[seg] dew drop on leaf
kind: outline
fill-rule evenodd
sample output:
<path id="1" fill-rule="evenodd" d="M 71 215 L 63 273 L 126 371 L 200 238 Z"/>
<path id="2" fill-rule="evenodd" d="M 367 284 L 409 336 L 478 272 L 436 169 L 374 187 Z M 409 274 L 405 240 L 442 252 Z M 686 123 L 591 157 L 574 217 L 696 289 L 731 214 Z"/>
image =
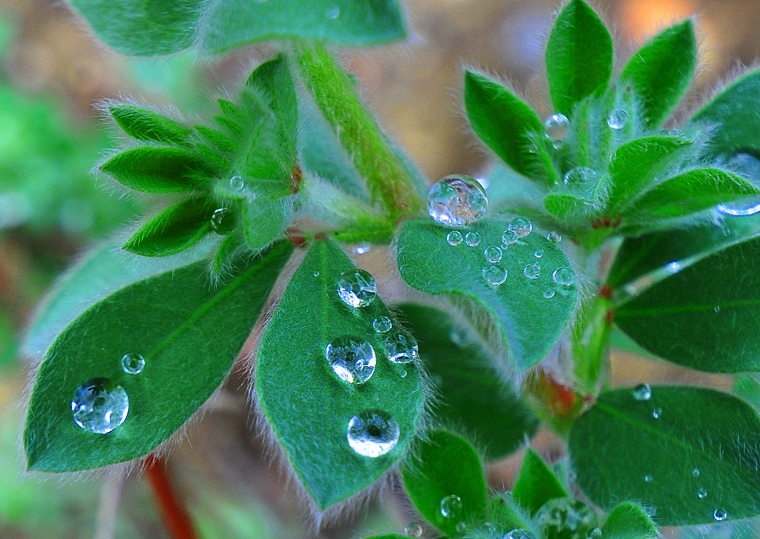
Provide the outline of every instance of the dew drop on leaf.
<path id="1" fill-rule="evenodd" d="M 649 401 L 652 395 L 652 390 L 649 384 L 644 383 L 636 386 L 633 390 L 633 396 L 635 400 L 640 401 Z"/>
<path id="2" fill-rule="evenodd" d="M 327 11 L 326 15 L 328 19 L 334 20 L 338 18 L 339 17 L 341 12 L 339 7 L 336 6 Z"/>
<path id="3" fill-rule="evenodd" d="M 562 239 L 561 235 L 557 232 L 555 231 L 551 231 L 546 234 L 546 238 L 548 242 L 555 243 L 560 243 Z"/>
<path id="4" fill-rule="evenodd" d="M 357 245 L 353 250 L 354 253 L 358 255 L 362 255 L 367 253 L 371 251 L 371 245 L 367 243 L 364 243 Z"/>
<path id="5" fill-rule="evenodd" d="M 484 255 L 487 261 L 493 264 L 497 263 L 502 260 L 503 253 L 501 248 L 497 246 L 489 246 L 484 251 Z"/>
<path id="6" fill-rule="evenodd" d="M 477 247 L 480 243 L 481 239 L 479 234 L 476 232 L 468 232 L 465 236 L 465 242 L 468 246 L 473 247 Z"/>
<path id="7" fill-rule="evenodd" d="M 496 265 L 491 265 L 483 268 L 482 270 L 482 274 L 485 281 L 492 286 L 499 286 L 505 282 L 507 278 L 508 274 L 507 270 Z"/>
<path id="8" fill-rule="evenodd" d="M 522 238 L 528 236 L 532 231 L 532 223 L 527 219 L 519 217 L 512 220 L 508 225 L 508 230 L 512 231 L 516 234 L 518 238 Z"/>
<path id="9" fill-rule="evenodd" d="M 241 191 L 243 190 L 245 185 L 243 180 L 241 176 L 239 175 L 235 175 L 231 177 L 230 182 L 230 186 L 233 190 L 237 191 Z"/>
<path id="10" fill-rule="evenodd" d="M 652 483 L 653 481 L 653 476 L 649 475 L 645 475 L 644 477 L 644 481 L 647 483 Z"/>
<path id="11" fill-rule="evenodd" d="M 598 176 L 594 170 L 587 167 L 577 167 L 568 171 L 563 177 L 563 183 L 568 186 L 573 187 L 577 187 L 596 180 Z"/>
<path id="12" fill-rule="evenodd" d="M 652 412 L 652 417 L 655 419 L 659 419 L 662 415 L 662 409 L 660 408 L 654 408 Z"/>
<path id="13" fill-rule="evenodd" d="M 211 219 L 211 224 L 213 231 L 220 235 L 225 235 L 229 233 L 234 229 L 235 221 L 234 212 L 228 208 L 217 208 L 213 213 Z"/>
<path id="14" fill-rule="evenodd" d="M 704 499 L 707 497 L 707 493 L 706 489 L 702 488 L 701 488 L 697 490 L 697 495 L 699 499 Z"/>
<path id="15" fill-rule="evenodd" d="M 503 539 L 536 539 L 534 535 L 530 532 L 524 529 L 518 528 L 520 529 L 515 529 L 509 532 L 501 538 Z"/>
<path id="16" fill-rule="evenodd" d="M 556 284 L 561 286 L 564 288 L 570 288 L 575 282 L 575 275 L 573 271 L 569 268 L 565 267 L 561 267 L 553 271 L 552 279 Z"/>
<path id="17" fill-rule="evenodd" d="M 403 332 L 396 331 L 389 334 L 384 337 L 383 342 L 385 352 L 389 360 L 393 363 L 408 363 L 414 361 L 418 358 L 418 344 L 415 338 L 410 334 Z"/>
<path id="18" fill-rule="evenodd" d="M 444 496 L 441 500 L 439 508 L 441 516 L 448 519 L 454 519 L 458 518 L 462 511 L 463 507 L 462 501 L 460 497 L 454 494 Z"/>
<path id="19" fill-rule="evenodd" d="M 135 375 L 141 373 L 145 365 L 145 360 L 143 356 L 137 353 L 126 353 L 121 359 L 121 363 L 122 369 L 125 373 Z"/>
<path id="20" fill-rule="evenodd" d="M 434 184 L 429 191 L 428 202 L 428 209 L 430 217 L 438 223 L 452 227 L 469 225 L 474 223 L 486 214 L 488 202 L 486 192 L 477 180 L 469 176 L 461 175 L 451 175 L 443 178 Z"/>
<path id="21" fill-rule="evenodd" d="M 377 289 L 376 282 L 373 276 L 365 270 L 359 269 L 355 269 L 343 273 L 338 281 L 337 290 L 339 296 L 342 301 L 348 305 L 355 308 L 365 307 L 373 302 L 377 294 Z"/>
<path id="22" fill-rule="evenodd" d="M 719 213 L 731 216 L 748 216 L 757 214 L 760 210 L 760 201 L 756 198 L 748 200 L 743 200 L 727 203 L 718 204 L 715 208 Z"/>
<path id="23" fill-rule="evenodd" d="M 76 390 L 70 404 L 74 422 L 81 428 L 86 431 L 98 434 L 106 434 L 114 430 L 126 420 L 129 409 L 129 399 L 123 388 L 106 378 L 95 378 L 81 384 Z"/>
<path id="24" fill-rule="evenodd" d="M 455 528 L 458 533 L 462 534 L 466 531 L 467 527 L 466 523 L 462 521 L 462 522 L 457 523 L 457 524 Z"/>
<path id="25" fill-rule="evenodd" d="M 447 241 L 449 245 L 454 246 L 460 246 L 463 241 L 463 235 L 458 231 L 452 231 L 447 234 Z"/>
<path id="26" fill-rule="evenodd" d="M 692 476 L 695 477 L 695 478 L 700 476 L 701 472 L 699 468 L 694 468 L 692 471 Z"/>
<path id="27" fill-rule="evenodd" d="M 515 244 L 519 240 L 519 236 L 517 234 L 514 230 L 507 229 L 502 236 L 502 243 L 507 247 Z"/>
<path id="28" fill-rule="evenodd" d="M 607 123 L 610 128 L 614 130 L 619 130 L 623 128 L 627 122 L 628 118 L 628 113 L 625 109 L 621 108 L 617 108 L 612 110 L 607 119 Z"/>
<path id="29" fill-rule="evenodd" d="M 368 341 L 356 336 L 340 336 L 329 342 L 325 349 L 325 356 L 331 368 L 339 379 L 352 384 L 362 384 L 369 380 L 374 372 L 376 364 L 376 357 L 374 349 Z"/>
<path id="30" fill-rule="evenodd" d="M 714 510 L 713 516 L 716 521 L 722 521 L 726 520 L 727 517 L 728 519 L 728 514 L 726 510 L 721 508 L 719 508 Z"/>
<path id="31" fill-rule="evenodd" d="M 588 539 L 600 539 L 603 537 L 601 529 L 597 527 L 588 532 L 587 536 L 585 537 Z"/>
<path id="32" fill-rule="evenodd" d="M 380 333 L 387 333 L 392 327 L 392 322 L 390 318 L 386 316 L 381 316 L 373 319 L 373 328 L 375 332 Z"/>
<path id="33" fill-rule="evenodd" d="M 562 142 L 566 137 L 568 133 L 570 125 L 569 119 L 564 114 L 553 114 L 547 118 L 544 124 L 546 135 L 555 145 Z"/>
<path id="34" fill-rule="evenodd" d="M 351 418 L 347 428 L 347 440 L 352 450 L 359 455 L 372 458 L 380 457 L 393 449 L 399 440 L 400 432 L 397 421 L 387 413 L 381 410 L 372 409 L 366 410 Z"/>
<path id="35" fill-rule="evenodd" d="M 523 272 L 526 277 L 531 280 L 535 280 L 539 277 L 541 272 L 541 266 L 537 263 L 533 263 L 525 266 Z"/>
<path id="36" fill-rule="evenodd" d="M 534 254 L 535 258 L 539 258 L 539 259 L 543 257 L 544 251 L 541 249 L 540 249 L 536 251 L 535 252 Z"/>
<path id="37" fill-rule="evenodd" d="M 410 522 L 405 529 L 405 534 L 410 537 L 417 538 L 421 537 L 423 532 L 422 526 L 416 522 Z"/>
<path id="38" fill-rule="evenodd" d="M 543 293 L 543 297 L 546 299 L 550 299 L 554 297 L 556 293 L 553 289 L 545 289 Z"/>

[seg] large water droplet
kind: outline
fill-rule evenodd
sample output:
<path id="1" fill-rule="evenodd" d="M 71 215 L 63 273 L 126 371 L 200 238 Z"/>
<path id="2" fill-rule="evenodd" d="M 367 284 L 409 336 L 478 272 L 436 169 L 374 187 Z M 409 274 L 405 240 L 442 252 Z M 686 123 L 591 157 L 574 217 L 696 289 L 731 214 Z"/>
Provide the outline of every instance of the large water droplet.
<path id="1" fill-rule="evenodd" d="M 532 224 L 529 220 L 524 218 L 519 217 L 512 220 L 508 225 L 508 230 L 512 231 L 520 238 L 528 236 L 532 230 Z"/>
<path id="2" fill-rule="evenodd" d="M 523 272 L 525 276 L 529 279 L 533 280 L 537 279 L 540 275 L 541 271 L 541 266 L 537 263 L 533 263 L 525 266 Z"/>
<path id="3" fill-rule="evenodd" d="M 652 417 L 655 419 L 659 419 L 662 415 L 662 409 L 658 407 L 659 408 L 654 408 L 652 412 Z"/>
<path id="4" fill-rule="evenodd" d="M 404 531 L 407 536 L 415 538 L 421 538 L 423 531 L 422 527 L 419 523 L 415 522 L 410 522 L 406 527 Z"/>
<path id="5" fill-rule="evenodd" d="M 476 232 L 468 232 L 465 236 L 465 242 L 468 246 L 473 247 L 477 247 L 480 243 L 481 239 L 479 234 Z"/>
<path id="6" fill-rule="evenodd" d="M 484 251 L 484 255 L 487 261 L 493 264 L 497 263 L 502 260 L 503 253 L 501 248 L 497 246 L 489 246 Z"/>
<path id="7" fill-rule="evenodd" d="M 235 223 L 235 216 L 233 211 L 228 208 L 218 208 L 213 213 L 211 219 L 211 224 L 213 231 L 220 235 L 225 235 L 229 233 L 234 229 Z"/>
<path id="8" fill-rule="evenodd" d="M 633 396 L 635 400 L 642 401 L 649 401 L 652 395 L 652 391 L 651 386 L 645 383 L 636 386 L 633 390 Z"/>
<path id="9" fill-rule="evenodd" d="M 728 514 L 726 510 L 721 508 L 719 508 L 714 510 L 713 516 L 716 521 L 724 521 L 727 517 L 728 519 Z"/>
<path id="10" fill-rule="evenodd" d="M 534 534 L 524 529 L 514 529 L 502 537 L 502 539 L 536 539 Z"/>
<path id="11" fill-rule="evenodd" d="M 563 177 L 563 183 L 570 187 L 576 187 L 596 181 L 598 178 L 597 172 L 587 167 L 577 167 L 568 171 Z"/>
<path id="12" fill-rule="evenodd" d="M 244 189 L 245 185 L 243 178 L 239 175 L 235 175 L 230 178 L 230 188 L 236 191 L 241 191 Z"/>
<path id="13" fill-rule="evenodd" d="M 145 365 L 145 360 L 143 356 L 137 353 L 127 353 L 122 357 L 121 362 L 122 369 L 125 373 L 135 375 L 140 373 L 143 369 Z"/>
<path id="14" fill-rule="evenodd" d="M 554 243 L 560 243 L 562 239 L 561 235 L 557 232 L 555 231 L 551 231 L 546 234 L 546 237 L 547 241 Z"/>
<path id="15" fill-rule="evenodd" d="M 376 281 L 372 275 L 366 271 L 361 269 L 355 269 L 343 273 L 341 276 L 337 286 L 337 291 L 341 300 L 348 305 L 355 308 L 365 307 L 372 303 L 376 297 L 377 291 Z"/>
<path id="16" fill-rule="evenodd" d="M 126 420 L 129 409 L 129 402 L 127 394 L 122 387 L 105 378 L 95 378 L 78 386 L 70 404 L 74 422 L 81 428 L 89 432 L 100 434 L 106 434 L 114 430 Z"/>
<path id="17" fill-rule="evenodd" d="M 381 316 L 373 319 L 373 329 L 378 333 L 387 333 L 392 327 L 392 322 L 390 318 L 386 316 Z"/>
<path id="18" fill-rule="evenodd" d="M 384 337 L 383 342 L 385 352 L 389 360 L 394 363 L 408 363 L 414 361 L 418 358 L 418 344 L 415 338 L 411 334 L 396 331 L 389 334 Z"/>
<path id="19" fill-rule="evenodd" d="M 450 494 L 441 499 L 439 508 L 441 516 L 448 519 L 455 519 L 459 517 L 462 511 L 463 507 L 462 501 L 460 497 L 454 494 Z"/>
<path id="20" fill-rule="evenodd" d="M 325 348 L 325 356 L 334 373 L 342 380 L 349 383 L 361 384 L 369 380 L 374 372 L 376 364 L 376 353 L 370 343 L 360 337 L 350 336 L 341 336 L 332 340 Z"/>
<path id="21" fill-rule="evenodd" d="M 546 135 L 555 145 L 555 148 L 559 147 L 568 134 L 570 123 L 568 118 L 562 114 L 553 114 L 547 118 L 544 124 Z"/>
<path id="22" fill-rule="evenodd" d="M 498 286 L 502 284 L 506 281 L 508 274 L 507 270 L 497 265 L 490 265 L 482 269 L 482 274 L 485 281 L 492 286 Z"/>
<path id="23" fill-rule="evenodd" d="M 607 123 L 610 128 L 616 130 L 622 129 L 625 125 L 628 119 L 628 111 L 622 108 L 617 108 L 612 110 L 607 119 Z"/>
<path id="24" fill-rule="evenodd" d="M 428 204 L 429 215 L 432 219 L 441 224 L 454 227 L 472 224 L 485 215 L 488 203 L 487 196 L 481 185 L 473 177 L 462 175 L 451 175 L 443 178 L 434 184 L 429 191 Z"/>
<path id="25" fill-rule="evenodd" d="M 697 495 L 699 499 L 704 499 L 707 497 L 707 493 L 706 489 L 702 488 L 699 488 L 697 492 Z"/>
<path id="26" fill-rule="evenodd" d="M 756 214 L 760 211 L 760 202 L 756 197 L 748 200 L 747 199 L 719 204 L 714 208 L 719 212 L 731 216 L 748 216 Z"/>
<path id="27" fill-rule="evenodd" d="M 552 280 L 558 285 L 564 288 L 570 288 L 575 282 L 575 275 L 573 271 L 569 268 L 565 267 L 561 267 L 553 271 Z"/>
<path id="28" fill-rule="evenodd" d="M 515 244 L 519 240 L 519 236 L 517 234 L 514 230 L 507 229 L 502 236 L 501 242 L 507 247 Z"/>
<path id="29" fill-rule="evenodd" d="M 536 522 L 547 537 L 560 537 L 570 539 L 585 539 L 588 533 L 598 526 L 597 514 L 583 502 L 569 498 L 555 498 L 543 505 L 536 515 Z"/>
<path id="30" fill-rule="evenodd" d="M 347 437 L 349 445 L 357 454 L 372 458 L 380 457 L 393 449 L 399 440 L 400 432 L 397 421 L 384 411 L 374 409 L 366 410 L 351 418 L 348 424 Z"/>
<path id="31" fill-rule="evenodd" d="M 459 246 L 463 241 L 463 235 L 458 231 L 452 231 L 447 234 L 447 242 L 452 246 Z"/>

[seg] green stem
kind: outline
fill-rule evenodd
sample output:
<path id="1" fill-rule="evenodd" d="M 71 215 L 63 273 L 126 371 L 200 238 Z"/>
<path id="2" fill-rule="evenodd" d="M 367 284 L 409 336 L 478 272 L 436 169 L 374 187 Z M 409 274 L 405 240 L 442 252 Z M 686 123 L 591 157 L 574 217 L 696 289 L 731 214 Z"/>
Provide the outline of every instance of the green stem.
<path id="1" fill-rule="evenodd" d="M 323 46 L 301 43 L 293 46 L 293 54 L 300 77 L 327 121 L 332 127 L 360 175 L 365 178 L 373 200 L 380 202 L 385 210 L 393 219 L 416 214 L 422 209 L 423 202 L 415 188 L 414 175 L 400 157 L 394 151 L 372 116 L 362 103 L 351 78 Z"/>
<path id="2" fill-rule="evenodd" d="M 572 346 L 576 378 L 579 382 L 582 390 L 588 394 L 596 395 L 601 377 L 609 361 L 609 349 L 608 344 L 613 315 L 612 302 L 605 293 L 601 293 L 583 307 L 583 311 L 574 329 Z"/>

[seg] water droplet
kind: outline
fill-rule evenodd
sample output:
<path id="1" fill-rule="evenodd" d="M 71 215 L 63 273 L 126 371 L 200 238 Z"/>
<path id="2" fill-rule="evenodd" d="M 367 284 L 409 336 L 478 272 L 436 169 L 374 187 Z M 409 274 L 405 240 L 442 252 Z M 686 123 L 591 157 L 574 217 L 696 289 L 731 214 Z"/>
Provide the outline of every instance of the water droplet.
<path id="1" fill-rule="evenodd" d="M 526 237 L 531 233 L 532 229 L 532 223 L 527 219 L 518 217 L 512 220 L 508 225 L 508 230 L 514 231 L 518 238 Z"/>
<path id="2" fill-rule="evenodd" d="M 597 527 L 588 532 L 587 536 L 586 534 L 586 539 L 600 539 L 603 537 L 601 529 Z"/>
<path id="3" fill-rule="evenodd" d="M 695 478 L 700 476 L 701 472 L 699 468 L 694 468 L 692 471 L 692 476 L 695 477 Z"/>
<path id="4" fill-rule="evenodd" d="M 475 247 L 479 245 L 481 240 L 480 235 L 476 232 L 468 232 L 465 236 L 465 243 L 471 247 Z"/>
<path id="5" fill-rule="evenodd" d="M 569 119 L 564 114 L 553 114 L 547 118 L 544 124 L 546 135 L 553 143 L 561 143 L 566 137 L 568 133 L 570 125 Z"/>
<path id="6" fill-rule="evenodd" d="M 662 415 L 662 409 L 658 407 L 659 408 L 654 408 L 652 411 L 652 417 L 655 419 L 659 419 Z"/>
<path id="7" fill-rule="evenodd" d="M 143 369 L 145 365 L 145 360 L 143 356 L 137 353 L 128 353 L 123 356 L 121 360 L 121 364 L 122 368 L 125 373 L 135 375 L 140 373 Z"/>
<path id="8" fill-rule="evenodd" d="M 529 279 L 533 280 L 537 279 L 540 275 L 541 271 L 541 266 L 537 263 L 533 263 L 525 266 L 523 272 L 525 276 Z"/>
<path id="9" fill-rule="evenodd" d="M 445 496 L 441 501 L 439 508 L 441 516 L 448 519 L 455 519 L 461 514 L 463 507 L 462 501 L 460 497 L 454 494 Z"/>
<path id="10" fill-rule="evenodd" d="M 431 218 L 441 224 L 454 227 L 472 224 L 485 215 L 488 203 L 486 192 L 480 184 L 473 177 L 462 175 L 451 175 L 443 178 L 434 184 L 429 191 L 428 202 L 428 210 Z"/>
<path id="11" fill-rule="evenodd" d="M 633 390 L 633 396 L 635 400 L 640 401 L 647 401 L 651 399 L 652 393 L 651 387 L 645 383 L 636 386 Z"/>
<path id="12" fill-rule="evenodd" d="M 378 333 L 387 333 L 392 327 L 392 322 L 390 318 L 386 316 L 381 316 L 373 319 L 373 329 Z"/>
<path id="13" fill-rule="evenodd" d="M 556 498 L 549 501 L 542 506 L 536 515 L 536 522 L 547 537 L 558 537 L 578 539 L 585 538 L 589 532 L 598 527 L 598 519 L 595 512 L 583 502 L 569 498 Z"/>
<path id="14" fill-rule="evenodd" d="M 353 384 L 361 384 L 369 380 L 374 372 L 376 364 L 376 357 L 374 349 L 368 341 L 356 336 L 340 336 L 329 342 L 325 349 L 325 356 L 334 373 L 343 381 Z"/>
<path id="15" fill-rule="evenodd" d="M 554 297 L 556 293 L 553 289 L 545 289 L 543 293 L 543 297 L 547 299 L 550 299 Z"/>
<path id="16" fill-rule="evenodd" d="M 565 267 L 561 267 L 553 271 L 552 280 L 557 284 L 565 288 L 570 288 L 575 282 L 575 275 L 573 271 L 569 268 Z"/>
<path id="17" fill-rule="evenodd" d="M 326 15 L 328 19 L 334 20 L 338 18 L 340 15 L 341 11 L 339 7 L 335 6 L 327 11 Z"/>
<path id="18" fill-rule="evenodd" d="M 211 219 L 211 224 L 213 231 L 220 235 L 225 235 L 229 233 L 234 229 L 235 223 L 235 216 L 233 211 L 228 208 L 218 208 L 213 213 Z"/>
<path id="19" fill-rule="evenodd" d="M 462 534 L 466 531 L 467 527 L 466 523 L 462 521 L 462 522 L 457 523 L 457 524 L 455 528 L 458 533 Z"/>
<path id="20" fill-rule="evenodd" d="M 568 171 L 563 178 L 563 183 L 568 186 L 575 187 L 581 186 L 587 183 L 594 182 L 598 179 L 598 174 L 594 170 L 587 167 L 577 167 Z"/>
<path id="21" fill-rule="evenodd" d="M 503 233 L 501 241 L 507 247 L 515 244 L 519 240 L 519 236 L 517 234 L 514 230 L 508 230 Z"/>
<path id="22" fill-rule="evenodd" d="M 482 273 L 483 277 L 487 283 L 493 286 L 498 286 L 502 284 L 506 281 L 508 274 L 507 270 L 496 265 L 490 265 L 482 269 Z"/>
<path id="23" fill-rule="evenodd" d="M 727 510 L 720 508 L 714 510 L 713 516 L 716 521 L 724 521 L 728 516 Z"/>
<path id="24" fill-rule="evenodd" d="M 524 529 L 514 529 L 506 534 L 500 539 L 536 539 L 534 535 L 530 532 Z"/>
<path id="25" fill-rule="evenodd" d="M 544 254 L 544 252 L 542 249 L 538 249 L 540 250 L 535 251 L 534 255 L 536 259 L 537 258 L 542 258 Z"/>
<path id="26" fill-rule="evenodd" d="M 497 246 L 491 246 L 486 248 L 484 252 L 484 256 L 488 262 L 493 264 L 497 263 L 502 260 L 503 253 L 501 248 Z"/>
<path id="27" fill-rule="evenodd" d="M 374 301 L 377 293 L 376 281 L 372 275 L 366 271 L 361 269 L 355 269 L 343 273 L 341 276 L 337 286 L 337 291 L 341 300 L 348 305 L 355 308 L 366 307 Z"/>
<path id="28" fill-rule="evenodd" d="M 320 272 L 318 271 L 314 271 L 313 274 L 314 277 L 318 277 L 320 276 Z"/>
<path id="29" fill-rule="evenodd" d="M 697 492 L 697 495 L 699 499 L 704 499 L 707 497 L 707 493 L 706 489 L 702 488 L 699 488 Z"/>
<path id="30" fill-rule="evenodd" d="M 245 184 L 243 178 L 239 175 L 233 175 L 230 180 L 230 186 L 233 190 L 240 191 L 244 190 Z"/>
<path id="31" fill-rule="evenodd" d="M 418 344 L 415 338 L 410 334 L 403 332 L 392 332 L 384 337 L 383 342 L 385 352 L 389 360 L 393 363 L 408 363 L 414 361 L 418 358 Z"/>
<path id="32" fill-rule="evenodd" d="M 415 522 L 410 522 L 406 527 L 404 531 L 407 536 L 415 538 L 421 538 L 423 531 L 422 527 L 419 523 Z"/>
<path id="33" fill-rule="evenodd" d="M 463 241 L 463 235 L 458 231 L 452 231 L 447 234 L 447 242 L 452 246 L 459 246 Z"/>
<path id="34" fill-rule="evenodd" d="M 399 440 L 400 432 L 397 421 L 384 411 L 374 409 L 366 410 L 351 418 L 348 424 L 347 433 L 347 439 L 350 446 L 357 454 L 372 458 L 380 457 L 393 449 Z"/>
<path id="35" fill-rule="evenodd" d="M 368 253 L 371 249 L 371 245 L 367 243 L 363 243 L 358 245 L 353 249 L 354 253 L 358 255 L 362 255 Z"/>
<path id="36" fill-rule="evenodd" d="M 74 422 L 81 428 L 89 432 L 100 434 L 106 434 L 114 430 L 126 420 L 129 409 L 129 402 L 127 394 L 122 387 L 105 378 L 94 378 L 78 386 L 70 403 Z"/>
<path id="37" fill-rule="evenodd" d="M 406 370 L 402 370 L 400 373 L 401 378 L 405 378 L 407 375 L 408 374 Z"/>
<path id="38" fill-rule="evenodd" d="M 649 475 L 645 475 L 644 477 L 644 481 L 647 483 L 649 483 L 653 482 L 653 476 Z"/>
<path id="39" fill-rule="evenodd" d="M 621 108 L 617 108 L 612 110 L 607 119 L 607 123 L 610 128 L 616 130 L 622 129 L 625 125 L 628 119 L 628 113 L 626 109 Z"/>
<path id="40" fill-rule="evenodd" d="M 727 203 L 718 204 L 715 208 L 717 211 L 726 215 L 735 216 L 748 216 L 756 214 L 760 211 L 760 201 L 755 197 L 749 200 L 745 199 L 740 201 L 735 201 Z"/>
<path id="41" fill-rule="evenodd" d="M 721 312 L 721 307 L 718 305 L 716 305 L 713 310 L 716 314 Z"/>
<path id="42" fill-rule="evenodd" d="M 554 243 L 560 243 L 562 239 L 561 235 L 557 232 L 555 231 L 551 231 L 546 234 L 546 237 L 547 241 Z"/>

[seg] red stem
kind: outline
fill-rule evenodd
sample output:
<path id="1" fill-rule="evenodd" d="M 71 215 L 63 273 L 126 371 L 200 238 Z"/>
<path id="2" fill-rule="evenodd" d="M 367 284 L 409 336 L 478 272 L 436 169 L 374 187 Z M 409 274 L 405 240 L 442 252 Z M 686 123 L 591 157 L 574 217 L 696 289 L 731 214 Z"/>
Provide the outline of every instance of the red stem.
<path id="1" fill-rule="evenodd" d="M 150 454 L 146 460 L 146 471 L 148 480 L 152 488 L 168 534 L 174 539 L 198 539 L 193 522 L 183 503 L 177 496 L 171 485 L 164 459 Z"/>

